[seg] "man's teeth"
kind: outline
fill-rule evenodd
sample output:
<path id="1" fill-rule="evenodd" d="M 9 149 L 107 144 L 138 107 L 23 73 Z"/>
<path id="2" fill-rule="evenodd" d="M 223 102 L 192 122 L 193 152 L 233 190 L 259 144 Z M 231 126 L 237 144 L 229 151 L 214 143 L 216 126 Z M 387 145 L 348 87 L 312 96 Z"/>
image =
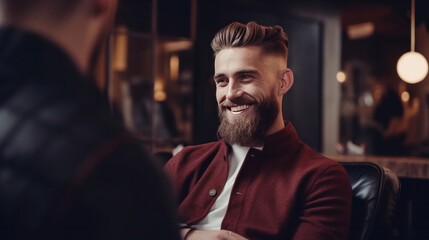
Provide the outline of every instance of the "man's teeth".
<path id="1" fill-rule="evenodd" d="M 237 106 L 231 107 L 231 111 L 233 112 L 237 112 L 242 111 L 251 107 L 251 105 L 239 105 L 241 106 Z"/>

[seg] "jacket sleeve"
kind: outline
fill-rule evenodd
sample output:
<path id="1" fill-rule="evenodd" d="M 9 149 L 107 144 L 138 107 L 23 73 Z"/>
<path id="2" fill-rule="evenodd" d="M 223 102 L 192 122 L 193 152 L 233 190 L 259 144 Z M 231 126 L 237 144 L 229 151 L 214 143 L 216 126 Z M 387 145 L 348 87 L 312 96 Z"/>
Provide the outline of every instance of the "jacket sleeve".
<path id="1" fill-rule="evenodd" d="M 303 203 L 301 206 L 298 224 L 293 239 L 301 239 L 336 240 L 334 239 L 343 240 L 347 239 L 349 230 L 351 211 L 352 193 L 348 175 L 341 165 L 336 164 L 317 175 L 310 185 L 305 190 L 303 194 Z"/>

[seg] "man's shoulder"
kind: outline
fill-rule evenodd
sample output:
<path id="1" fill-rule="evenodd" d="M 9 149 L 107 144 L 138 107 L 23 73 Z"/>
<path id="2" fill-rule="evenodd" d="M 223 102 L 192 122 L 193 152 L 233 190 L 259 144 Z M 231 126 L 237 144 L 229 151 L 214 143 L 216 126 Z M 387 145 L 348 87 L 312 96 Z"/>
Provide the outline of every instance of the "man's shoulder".
<path id="1" fill-rule="evenodd" d="M 180 169 L 184 168 L 185 169 L 198 167 L 204 162 L 211 161 L 217 157 L 215 156 L 219 156 L 227 154 L 227 145 L 222 141 L 218 141 L 214 142 L 211 142 L 197 145 L 193 145 L 185 147 L 168 161 L 164 169 L 176 169 L 180 168 Z"/>
<path id="2" fill-rule="evenodd" d="M 333 160 L 328 158 L 317 152 L 308 146 L 304 144 L 302 146 L 294 158 L 294 161 L 299 168 L 304 172 L 308 172 L 313 174 L 317 174 L 317 173 L 321 174 L 327 171 L 337 171 L 345 173 L 345 171 L 341 164 Z"/>
<path id="3" fill-rule="evenodd" d="M 55 162 L 77 162 L 72 159 L 82 159 L 100 146 L 103 142 L 120 135 L 123 133 L 119 125 L 112 122 L 97 112 L 98 110 L 87 106 L 64 94 L 56 89 L 45 85 L 28 82 L 24 82 L 23 84 L 13 89 L 13 91 L 4 95 L 0 95 L 0 115 L 4 121 L 4 124 L 0 126 L 0 137 L 8 147 L 6 155 L 2 156 L 12 159 L 18 158 L 23 159 L 56 159 Z"/>

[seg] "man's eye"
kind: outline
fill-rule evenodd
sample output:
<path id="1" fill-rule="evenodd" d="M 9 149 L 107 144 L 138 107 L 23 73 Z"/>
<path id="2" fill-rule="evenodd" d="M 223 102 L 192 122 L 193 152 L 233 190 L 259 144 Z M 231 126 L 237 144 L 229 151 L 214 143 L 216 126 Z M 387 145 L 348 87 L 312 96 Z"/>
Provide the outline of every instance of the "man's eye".
<path id="1" fill-rule="evenodd" d="M 227 79 L 217 79 L 216 82 L 217 85 L 226 85 L 228 81 Z"/>
<path id="2" fill-rule="evenodd" d="M 242 75 L 241 78 L 242 79 L 244 80 L 249 79 L 253 77 L 252 75 Z"/>

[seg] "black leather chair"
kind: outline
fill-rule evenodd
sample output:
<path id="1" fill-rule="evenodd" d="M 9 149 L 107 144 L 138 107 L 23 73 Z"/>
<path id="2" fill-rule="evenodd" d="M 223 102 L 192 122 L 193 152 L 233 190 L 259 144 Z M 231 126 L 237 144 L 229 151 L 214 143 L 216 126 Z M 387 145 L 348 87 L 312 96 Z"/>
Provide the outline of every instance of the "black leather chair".
<path id="1" fill-rule="evenodd" d="M 349 236 L 349 240 L 387 239 L 393 239 L 393 231 L 392 226 L 395 213 L 396 205 L 400 190 L 400 183 L 397 176 L 387 168 L 383 168 L 373 163 L 365 162 L 343 162 L 342 164 L 348 173 L 353 191 L 352 216 Z"/>

